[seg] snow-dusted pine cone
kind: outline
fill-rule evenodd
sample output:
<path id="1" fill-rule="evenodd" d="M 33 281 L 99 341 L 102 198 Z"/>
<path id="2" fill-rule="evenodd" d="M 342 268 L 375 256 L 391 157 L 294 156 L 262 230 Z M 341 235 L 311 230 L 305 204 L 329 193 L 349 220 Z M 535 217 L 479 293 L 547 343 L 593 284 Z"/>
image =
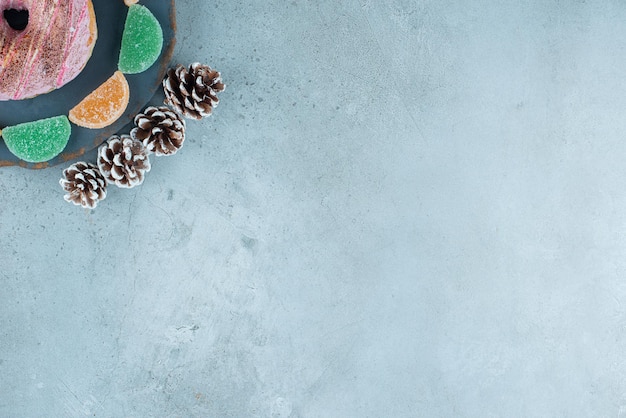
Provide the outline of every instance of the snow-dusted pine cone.
<path id="1" fill-rule="evenodd" d="M 129 135 L 111 136 L 108 141 L 101 145 L 98 151 L 98 166 L 107 181 L 123 188 L 131 188 L 141 184 L 143 182 L 145 173 L 149 171 L 151 167 L 147 151 L 140 140 L 132 139 Z"/>
<path id="2" fill-rule="evenodd" d="M 183 118 L 176 112 L 165 106 L 156 107 L 152 107 L 145 108 L 144 112 L 137 115 L 134 120 L 136 127 L 131 130 L 130 134 L 132 138 L 142 141 L 148 152 L 153 152 L 158 156 L 166 156 L 175 154 L 183 145 L 185 137 L 185 123 Z"/>
<path id="3" fill-rule="evenodd" d="M 67 192 L 64 196 L 65 200 L 89 209 L 94 209 L 99 201 L 103 200 L 106 196 L 106 188 L 107 184 L 105 179 L 96 165 L 90 163 L 78 162 L 66 168 L 63 172 L 63 177 L 60 181 L 61 186 Z"/>
<path id="4" fill-rule="evenodd" d="M 169 69 L 163 82 L 164 91 L 166 96 L 165 103 L 184 116 L 188 118 L 199 119 L 211 115 L 213 108 L 217 106 L 219 102 L 217 95 L 225 89 L 225 85 L 222 82 L 220 73 L 212 69 L 208 66 L 198 63 L 192 63 L 188 69 L 179 64 L 174 68 Z"/>

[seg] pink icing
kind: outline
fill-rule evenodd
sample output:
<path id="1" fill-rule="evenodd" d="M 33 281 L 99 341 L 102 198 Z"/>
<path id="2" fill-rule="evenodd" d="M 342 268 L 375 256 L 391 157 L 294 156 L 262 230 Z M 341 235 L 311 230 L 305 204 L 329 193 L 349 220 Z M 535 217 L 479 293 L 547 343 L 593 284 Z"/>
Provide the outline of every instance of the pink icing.
<path id="1" fill-rule="evenodd" d="M 95 18 L 90 0 L 0 0 L 0 96 L 0 100 L 18 100 L 33 97 L 63 86 L 73 79 L 81 72 L 89 58 L 96 41 Z M 29 10 L 29 25 L 22 31 L 12 30 L 1 14 L 6 9 Z"/>

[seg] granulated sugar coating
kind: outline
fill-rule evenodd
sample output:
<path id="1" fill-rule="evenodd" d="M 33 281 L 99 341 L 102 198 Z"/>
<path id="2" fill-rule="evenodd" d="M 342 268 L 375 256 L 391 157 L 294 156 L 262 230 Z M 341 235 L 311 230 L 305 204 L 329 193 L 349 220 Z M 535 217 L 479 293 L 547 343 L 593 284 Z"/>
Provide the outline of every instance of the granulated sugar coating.
<path id="1" fill-rule="evenodd" d="M 126 109 L 129 103 L 130 91 L 128 83 L 124 75 L 117 70 L 110 78 L 85 98 L 69 112 L 69 120 L 79 126 L 94 129 L 99 129 L 110 125 L 120 118 Z"/>
<path id="2" fill-rule="evenodd" d="M 126 74 L 135 74 L 143 72 L 153 65 L 160 55 L 163 43 L 163 34 L 161 26 L 150 10 L 143 6 L 135 4 L 129 7 L 123 35 L 118 66 L 120 71 Z"/>
<path id="3" fill-rule="evenodd" d="M 19 158 L 25 161 L 35 163 L 47 161 L 58 155 L 66 146 L 71 134 L 71 127 L 67 116 L 58 116 L 56 117 L 20 124 L 11 127 L 7 127 L 2 130 L 2 136 L 9 150 Z"/>

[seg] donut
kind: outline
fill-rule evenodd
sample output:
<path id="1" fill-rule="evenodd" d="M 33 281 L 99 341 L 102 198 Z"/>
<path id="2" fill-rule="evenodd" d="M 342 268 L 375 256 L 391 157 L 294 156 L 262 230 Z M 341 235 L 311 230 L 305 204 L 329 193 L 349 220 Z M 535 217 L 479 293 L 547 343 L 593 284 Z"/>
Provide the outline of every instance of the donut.
<path id="1" fill-rule="evenodd" d="M 0 0 L 0 97 L 0 101 L 28 99 L 61 87 L 75 78 L 82 70 L 91 56 L 97 37 L 96 21 L 92 0 Z"/>

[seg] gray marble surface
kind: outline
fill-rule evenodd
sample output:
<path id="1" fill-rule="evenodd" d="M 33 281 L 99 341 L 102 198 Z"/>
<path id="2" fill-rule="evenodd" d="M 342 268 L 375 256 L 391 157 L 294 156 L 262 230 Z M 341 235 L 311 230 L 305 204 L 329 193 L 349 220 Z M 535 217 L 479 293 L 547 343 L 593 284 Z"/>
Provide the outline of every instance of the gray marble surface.
<path id="1" fill-rule="evenodd" d="M 179 39 L 176 62 L 203 61 L 221 71 L 228 86 L 212 119 L 188 124 L 188 140 L 177 157 L 153 159 L 153 168 L 143 186 L 131 190 L 111 189 L 106 200 L 90 213 L 65 203 L 58 183 L 61 167 L 34 172 L 18 168 L 0 168 L 0 417 L 626 417 L 626 6 L 623 1 L 367 0 L 266 1 L 186 0 L 178 2 Z"/>

